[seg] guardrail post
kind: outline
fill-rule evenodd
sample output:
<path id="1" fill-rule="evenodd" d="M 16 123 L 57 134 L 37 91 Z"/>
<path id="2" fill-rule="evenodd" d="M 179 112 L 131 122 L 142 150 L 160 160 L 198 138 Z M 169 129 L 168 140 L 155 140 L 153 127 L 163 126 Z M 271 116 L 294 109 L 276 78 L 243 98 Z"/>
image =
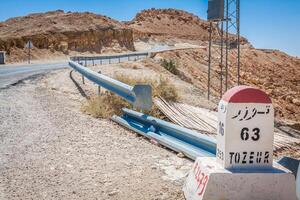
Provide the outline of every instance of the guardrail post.
<path id="1" fill-rule="evenodd" d="M 95 66 L 94 59 L 92 59 L 92 63 L 94 67 Z"/>
<path id="2" fill-rule="evenodd" d="M 118 57 L 119 64 L 121 62 L 120 59 L 120 57 Z"/>
<path id="3" fill-rule="evenodd" d="M 109 64 L 111 64 L 111 59 L 109 57 Z"/>
<path id="4" fill-rule="evenodd" d="M 101 93 L 101 88 L 99 84 L 98 86 L 98 95 L 102 94 Z M 101 74 L 101 71 L 98 71 L 99 74 Z"/>
<path id="5" fill-rule="evenodd" d="M 82 74 L 82 83 L 85 84 L 84 76 Z M 79 56 L 78 59 L 78 64 L 82 65 L 84 64 L 79 61 Z"/>
<path id="6" fill-rule="evenodd" d="M 82 76 L 82 83 L 85 84 L 85 79 L 83 75 Z M 87 59 L 85 57 L 85 63 L 84 67 L 87 67 Z"/>
<path id="7" fill-rule="evenodd" d="M 100 65 L 102 65 L 102 59 L 100 59 Z"/>

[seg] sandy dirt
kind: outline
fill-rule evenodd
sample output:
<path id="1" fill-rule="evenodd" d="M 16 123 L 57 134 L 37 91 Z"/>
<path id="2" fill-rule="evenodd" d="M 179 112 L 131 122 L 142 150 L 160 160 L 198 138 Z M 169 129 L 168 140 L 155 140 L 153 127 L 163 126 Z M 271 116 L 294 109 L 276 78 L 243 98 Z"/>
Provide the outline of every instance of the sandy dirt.
<path id="1" fill-rule="evenodd" d="M 79 109 L 81 104 L 84 100 L 69 77 L 70 69 L 54 72 L 43 78 L 39 77 L 0 91 L 0 136 L 1 140 L 0 151 L 0 199 L 183 199 L 182 188 L 184 178 L 191 166 L 191 161 L 177 157 L 174 153 L 152 144 L 148 141 L 132 132 L 125 130 L 109 120 L 103 119 L 96 119 L 81 113 Z M 62 90 L 57 89 L 53 83 L 58 83 L 62 85 Z"/>

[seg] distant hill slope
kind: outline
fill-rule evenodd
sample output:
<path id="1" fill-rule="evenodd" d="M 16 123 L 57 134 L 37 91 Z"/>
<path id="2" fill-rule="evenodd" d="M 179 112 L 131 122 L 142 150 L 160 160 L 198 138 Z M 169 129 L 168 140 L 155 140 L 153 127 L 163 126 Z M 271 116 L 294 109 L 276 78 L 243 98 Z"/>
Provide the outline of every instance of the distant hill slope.
<path id="1" fill-rule="evenodd" d="M 91 13 L 74 13 L 70 12 L 66 13 L 63 11 L 60 10 L 43 13 L 31 14 L 24 17 L 19 17 L 8 19 L 7 21 L 0 23 L 0 50 L 4 50 L 10 53 L 11 48 L 24 48 L 25 43 L 30 39 L 32 40 L 35 47 L 40 48 L 44 48 L 62 51 L 72 50 L 77 51 L 92 51 L 101 52 L 101 49 L 106 46 L 111 46 L 114 41 L 120 45 L 120 47 L 124 47 L 130 50 L 134 50 L 132 31 L 126 28 L 126 26 L 119 22 L 108 17 Z"/>
<path id="2" fill-rule="evenodd" d="M 277 118 L 288 119 L 300 123 L 300 59 L 290 56 L 282 52 L 273 50 L 268 52 L 252 48 L 242 49 L 241 66 L 241 84 L 254 86 L 262 89 L 272 98 L 273 104 L 275 107 L 275 114 Z M 157 56 L 169 60 L 171 59 L 175 61 L 178 71 L 179 77 L 183 78 L 202 90 L 205 95 L 207 91 L 207 68 L 208 64 L 207 59 L 207 49 L 185 49 L 187 50 L 182 50 L 157 53 Z M 220 94 L 220 67 L 214 66 L 211 71 L 211 92 L 213 96 L 218 97 Z M 233 66 L 229 66 L 229 88 L 234 87 L 237 82 L 237 70 L 235 65 Z M 229 62 L 234 62 L 231 51 L 229 58 Z M 215 54 L 212 56 L 215 57 L 219 55 Z"/>
<path id="3" fill-rule="evenodd" d="M 185 11 L 173 9 L 150 9 L 148 10 L 144 10 L 137 14 L 135 18 L 131 21 L 127 23 L 128 27 L 133 28 L 136 39 L 143 38 L 157 37 L 160 36 L 167 38 L 176 38 L 192 40 L 209 41 L 209 22 L 201 19 L 197 16 L 191 13 Z M 241 43 L 249 43 L 245 38 L 241 38 Z M 216 29 L 216 27 L 213 28 Z"/>
<path id="4" fill-rule="evenodd" d="M 135 18 L 130 22 L 128 22 L 128 26 L 134 30 L 136 34 L 145 35 L 155 35 L 153 36 L 161 35 L 178 36 L 176 37 L 192 39 L 208 40 L 209 36 L 208 31 L 209 27 L 209 23 L 190 13 L 184 11 L 172 9 L 151 9 L 149 10 L 144 10 L 137 14 Z"/>
<path id="5" fill-rule="evenodd" d="M 86 12 L 85 13 L 71 12 L 65 12 L 61 10 L 32 14 L 22 17 L 12 18 L 0 23 L 0 49 L 7 52 L 9 61 L 13 62 L 25 60 L 27 56 L 26 51 L 24 47 L 28 40 L 31 40 L 36 48 L 32 53 L 34 59 L 39 59 L 43 55 L 49 55 L 54 54 L 67 55 L 71 52 L 85 52 L 102 53 L 108 49 L 114 52 L 119 51 L 135 50 L 134 45 L 134 39 L 148 38 L 151 37 L 157 39 L 185 39 L 195 41 L 207 41 L 209 37 L 209 23 L 190 13 L 184 11 L 172 9 L 152 9 L 145 10 L 137 14 L 133 20 L 125 23 L 117 21 L 109 17 Z M 246 42 L 248 40 L 242 39 Z"/>

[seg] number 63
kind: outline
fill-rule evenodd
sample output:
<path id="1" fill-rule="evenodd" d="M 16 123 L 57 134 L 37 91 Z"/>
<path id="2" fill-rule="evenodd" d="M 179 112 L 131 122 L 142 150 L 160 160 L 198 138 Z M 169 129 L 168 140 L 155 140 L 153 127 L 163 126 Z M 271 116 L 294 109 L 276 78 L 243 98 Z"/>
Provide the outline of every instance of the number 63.
<path id="1" fill-rule="evenodd" d="M 249 132 L 249 128 L 243 128 L 241 131 L 241 139 L 245 141 L 249 140 L 250 136 Z M 254 141 L 258 141 L 260 138 L 260 130 L 259 128 L 255 128 L 253 129 L 252 130 L 252 134 L 251 139 Z"/>

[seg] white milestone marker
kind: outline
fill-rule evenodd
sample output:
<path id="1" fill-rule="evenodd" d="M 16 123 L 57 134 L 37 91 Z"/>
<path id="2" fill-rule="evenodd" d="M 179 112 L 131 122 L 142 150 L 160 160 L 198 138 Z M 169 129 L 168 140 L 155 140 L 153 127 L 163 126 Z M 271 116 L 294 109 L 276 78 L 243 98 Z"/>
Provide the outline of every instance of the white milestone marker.
<path id="1" fill-rule="evenodd" d="M 271 100 L 265 93 L 255 88 L 244 86 L 238 86 L 227 91 L 220 101 L 218 109 L 218 125 L 217 140 L 216 157 L 198 157 L 195 162 L 189 174 L 183 187 L 184 195 L 187 200 L 218 200 L 222 199 L 239 200 L 297 200 L 296 193 L 296 187 L 294 175 L 287 169 L 275 162 L 273 165 L 274 112 Z"/>
<path id="2" fill-rule="evenodd" d="M 219 120 L 217 138 L 217 161 L 220 162 L 223 167 L 227 169 L 249 169 L 254 168 L 258 169 L 263 168 L 271 168 L 273 163 L 274 114 L 274 110 L 270 98 L 263 92 L 254 88 L 246 86 L 239 86 L 241 87 L 236 87 L 228 91 L 223 97 L 219 104 L 218 111 L 218 116 Z"/>

